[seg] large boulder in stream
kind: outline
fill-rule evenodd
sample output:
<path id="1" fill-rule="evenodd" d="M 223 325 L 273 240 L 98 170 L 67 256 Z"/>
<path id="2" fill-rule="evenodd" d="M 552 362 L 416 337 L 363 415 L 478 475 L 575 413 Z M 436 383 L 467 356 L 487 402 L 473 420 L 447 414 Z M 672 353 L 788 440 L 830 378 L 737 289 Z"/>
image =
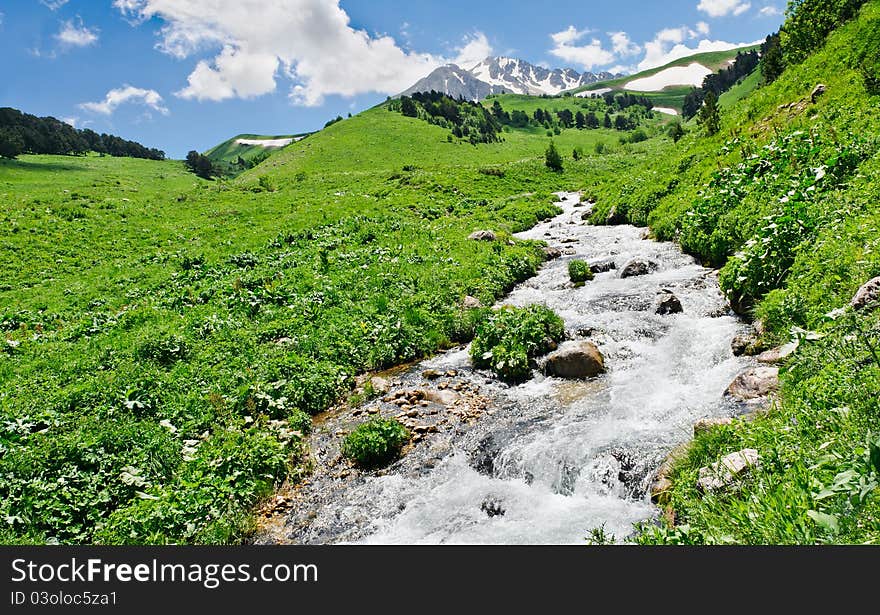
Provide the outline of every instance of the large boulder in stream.
<path id="1" fill-rule="evenodd" d="M 612 259 L 607 259 L 603 260 L 595 261 L 589 263 L 590 269 L 593 274 L 597 274 L 606 273 L 613 270 L 616 270 L 617 266 L 615 261 Z"/>
<path id="2" fill-rule="evenodd" d="M 658 296 L 655 309 L 655 313 L 659 315 L 670 315 L 683 313 L 683 307 L 680 301 L 672 291 L 667 290 L 663 290 Z"/>
<path id="3" fill-rule="evenodd" d="M 766 398 L 775 393 L 779 390 L 779 367 L 753 367 L 740 374 L 728 388 L 725 395 L 739 401 L 747 402 Z"/>
<path id="4" fill-rule="evenodd" d="M 626 264 L 620 275 L 621 278 L 627 278 L 644 276 L 656 271 L 659 269 L 659 264 L 653 261 L 646 259 L 634 259 Z"/>
<path id="5" fill-rule="evenodd" d="M 604 357 L 596 346 L 589 342 L 572 342 L 564 345 L 557 351 L 547 357 L 543 366 L 543 370 L 546 375 L 556 377 L 568 379 L 586 379 L 596 377 L 606 372 Z"/>

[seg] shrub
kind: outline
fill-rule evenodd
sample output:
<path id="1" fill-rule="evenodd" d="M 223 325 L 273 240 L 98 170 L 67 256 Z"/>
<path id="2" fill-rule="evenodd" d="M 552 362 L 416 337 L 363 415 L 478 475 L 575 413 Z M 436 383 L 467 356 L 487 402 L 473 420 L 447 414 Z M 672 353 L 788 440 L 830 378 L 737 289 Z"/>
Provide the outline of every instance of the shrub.
<path id="1" fill-rule="evenodd" d="M 569 263 L 568 270 L 571 282 L 577 285 L 583 285 L 584 283 L 592 280 L 594 276 L 589 264 L 580 260 L 574 260 Z"/>
<path id="2" fill-rule="evenodd" d="M 475 366 L 482 369 L 491 369 L 502 379 L 509 382 L 518 382 L 527 379 L 530 367 L 529 360 L 547 353 L 554 349 L 556 344 L 564 338 L 564 322 L 553 312 L 544 306 L 534 305 L 524 308 L 504 308 L 494 313 L 477 327 L 475 338 L 471 348 L 471 356 Z"/>
<path id="3" fill-rule="evenodd" d="M 552 140 L 545 153 L 545 163 L 548 168 L 555 172 L 561 172 L 563 169 L 563 160 Z"/>
<path id="4" fill-rule="evenodd" d="M 410 433 L 404 426 L 394 419 L 376 418 L 361 425 L 345 438 L 342 449 L 343 454 L 360 466 L 367 469 L 382 467 L 397 458 L 402 448 L 410 438 Z"/>

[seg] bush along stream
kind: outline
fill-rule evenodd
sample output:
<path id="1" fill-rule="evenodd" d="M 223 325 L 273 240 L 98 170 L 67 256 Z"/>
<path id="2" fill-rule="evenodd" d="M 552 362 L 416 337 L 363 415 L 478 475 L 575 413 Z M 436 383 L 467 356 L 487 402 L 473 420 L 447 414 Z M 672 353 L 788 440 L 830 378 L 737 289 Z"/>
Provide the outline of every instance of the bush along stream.
<path id="1" fill-rule="evenodd" d="M 632 226 L 591 226 L 587 221 L 591 208 L 576 194 L 560 193 L 562 214 L 517 236 L 546 242 L 549 261 L 535 277 L 519 285 L 478 329 L 475 344 L 450 350 L 432 359 L 371 378 L 362 388 L 375 396 L 368 403 L 331 412 L 317 419 L 310 443 L 316 473 L 297 486 L 282 490 L 261 510 L 259 543 L 500 544 L 573 544 L 631 537 L 636 524 L 660 518 L 664 512 L 651 501 L 663 501 L 663 476 L 656 475 L 671 451 L 691 439 L 695 426 L 706 430 L 766 406 L 775 386 L 774 369 L 734 353 L 731 342 L 750 329 L 730 312 L 714 271 L 700 265 L 673 244 L 647 240 L 643 230 Z M 411 438 L 390 466 L 377 470 L 351 460 L 353 447 L 362 455 L 379 424 L 396 439 L 408 429 Z M 745 451 L 733 465 L 709 469 L 706 480 L 721 483 L 761 462 Z M 465 302 L 473 311 L 482 309 L 475 300 Z M 387 420 L 404 426 L 395 430 Z"/>

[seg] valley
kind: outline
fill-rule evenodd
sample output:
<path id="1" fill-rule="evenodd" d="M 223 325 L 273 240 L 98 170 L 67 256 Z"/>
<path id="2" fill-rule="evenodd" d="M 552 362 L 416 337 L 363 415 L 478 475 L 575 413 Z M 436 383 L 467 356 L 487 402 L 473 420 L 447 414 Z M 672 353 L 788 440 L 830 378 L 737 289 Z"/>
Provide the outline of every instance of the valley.
<path id="1" fill-rule="evenodd" d="M 880 1 L 826 4 L 810 0 L 789 17 L 783 36 L 762 45 L 760 65 L 722 87 L 711 78 L 737 58 L 737 50 L 689 57 L 635 76 L 527 73 L 558 90 L 510 92 L 501 82 L 526 66 L 488 58 L 480 75 L 496 75 L 463 98 L 410 91 L 307 135 L 239 134 L 205 153 L 215 162 L 230 165 L 207 181 L 154 149 L 144 158 L 114 157 L 118 152 L 21 153 L 27 144 L 4 124 L 0 139 L 15 146 L 0 163 L 3 228 L 0 244 L 0 544 L 135 544 L 139 545 L 291 543 L 516 544 L 876 544 L 880 539 L 880 139 Z M 602 369 L 570 379 L 546 369 L 548 356 L 573 344 L 591 344 L 603 359 Z M 761 365 L 779 378 L 747 409 L 724 393 L 739 374 Z M 692 74 L 671 78 L 668 69 L 696 66 Z M 696 99 L 695 117 L 680 115 Z M 708 70 L 702 91 L 691 87 Z"/>

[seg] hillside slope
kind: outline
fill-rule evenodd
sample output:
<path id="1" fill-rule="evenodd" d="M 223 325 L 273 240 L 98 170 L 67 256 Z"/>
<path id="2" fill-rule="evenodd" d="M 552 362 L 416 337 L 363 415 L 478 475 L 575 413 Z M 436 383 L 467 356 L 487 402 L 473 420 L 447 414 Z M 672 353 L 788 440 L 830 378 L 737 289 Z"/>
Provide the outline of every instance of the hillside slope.
<path id="1" fill-rule="evenodd" d="M 799 349 L 781 365 L 781 396 L 769 413 L 701 434 L 671 475 L 675 486 L 666 496 L 675 525 L 644 528 L 640 541 L 670 543 L 859 543 L 880 541 L 880 441 L 880 388 L 880 313 L 874 304 L 856 311 L 849 304 L 861 286 L 880 274 L 880 198 L 880 99 L 869 69 L 880 45 L 880 2 L 865 2 L 859 17 L 843 25 L 787 69 L 775 83 L 756 89 L 757 77 L 731 91 L 723 106 L 721 131 L 707 137 L 699 127 L 677 144 L 659 143 L 649 166 L 634 159 L 622 161 L 619 174 L 592 176 L 590 192 L 598 201 L 594 220 L 602 223 L 612 209 L 638 224 L 649 224 L 658 238 L 678 240 L 684 249 L 709 264 L 721 267 L 720 280 L 733 306 L 761 322 L 751 352 L 795 341 Z M 756 449 L 763 462 L 734 491 L 703 493 L 696 486 L 700 469 L 742 449 Z M 791 45 L 818 37 L 797 38 L 792 24 Z"/>

